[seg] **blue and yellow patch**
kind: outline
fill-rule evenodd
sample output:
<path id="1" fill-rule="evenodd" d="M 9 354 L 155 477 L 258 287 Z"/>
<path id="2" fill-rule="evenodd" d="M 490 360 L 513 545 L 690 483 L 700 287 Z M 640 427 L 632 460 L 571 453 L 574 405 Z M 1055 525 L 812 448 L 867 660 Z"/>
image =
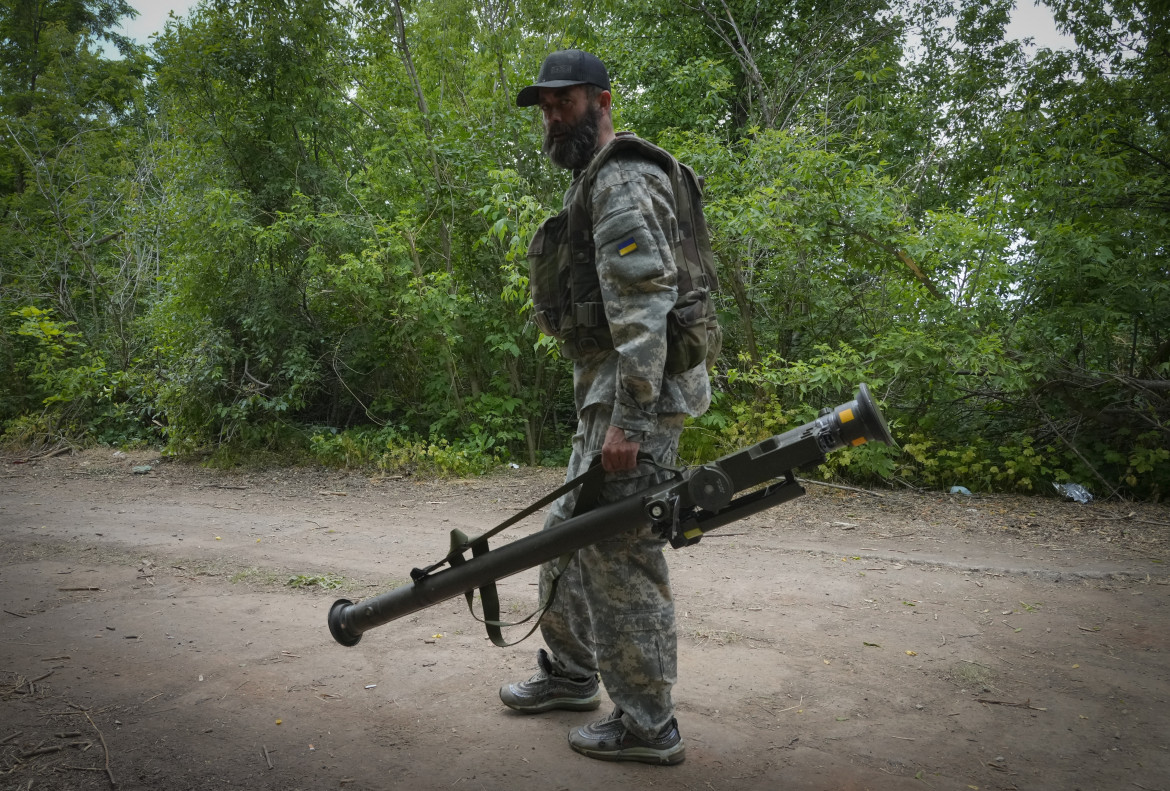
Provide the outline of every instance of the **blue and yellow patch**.
<path id="1" fill-rule="evenodd" d="M 618 252 L 620 256 L 624 256 L 633 252 L 637 249 L 635 238 L 631 237 L 618 244 Z"/>

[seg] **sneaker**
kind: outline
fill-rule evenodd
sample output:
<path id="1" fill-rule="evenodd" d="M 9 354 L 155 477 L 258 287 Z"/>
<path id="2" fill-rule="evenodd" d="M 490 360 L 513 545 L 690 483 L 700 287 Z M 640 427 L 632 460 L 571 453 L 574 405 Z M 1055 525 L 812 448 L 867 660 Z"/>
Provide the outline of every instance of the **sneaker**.
<path id="1" fill-rule="evenodd" d="M 643 739 L 630 732 L 622 721 L 622 710 L 616 709 L 609 717 L 569 732 L 568 740 L 572 750 L 592 758 L 614 761 L 634 761 L 662 765 L 675 765 L 683 762 L 685 758 L 685 747 L 678 729 L 676 720 L 672 719 L 669 725 L 655 738 L 648 740 Z"/>
<path id="2" fill-rule="evenodd" d="M 540 649 L 537 656 L 539 671 L 526 681 L 503 685 L 500 690 L 500 697 L 503 703 L 510 708 L 525 713 L 539 713 L 556 709 L 579 711 L 590 711 L 599 708 L 601 700 L 597 675 L 579 679 L 555 675 L 547 651 Z"/>

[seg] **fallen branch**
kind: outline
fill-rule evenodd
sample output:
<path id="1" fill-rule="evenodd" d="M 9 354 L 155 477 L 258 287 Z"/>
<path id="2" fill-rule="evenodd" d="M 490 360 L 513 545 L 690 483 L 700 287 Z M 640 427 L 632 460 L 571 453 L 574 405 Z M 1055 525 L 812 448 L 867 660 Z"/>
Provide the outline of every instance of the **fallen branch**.
<path id="1" fill-rule="evenodd" d="M 80 741 L 63 744 L 37 748 L 17 755 L 18 759 L 25 759 L 41 755 L 59 752 L 70 747 L 79 747 L 84 749 L 90 747 L 93 743 L 86 741 Z"/>
<path id="2" fill-rule="evenodd" d="M 1032 706 L 1029 699 L 1022 703 L 981 698 L 977 698 L 976 701 L 981 703 L 1023 708 L 1031 710 L 1042 711 L 1048 711 L 1043 707 L 1036 707 Z"/>
<path id="3" fill-rule="evenodd" d="M 1055 425 L 1047 412 L 1042 409 L 1036 396 L 1032 394 L 1031 399 L 1037 410 L 1045 420 L 1051 430 L 1081 461 L 1092 474 L 1111 492 L 1112 496 L 1120 500 L 1123 499 L 1117 489 L 1110 484 L 1108 480 L 1088 461 L 1072 441 L 1063 435 Z"/>
<path id="4" fill-rule="evenodd" d="M 58 445 L 24 457 L 4 457 L 5 463 L 22 464 L 37 460 L 51 458 L 73 450 L 73 446 L 67 443 L 63 445 Z"/>
<path id="5" fill-rule="evenodd" d="M 55 746 L 43 747 L 31 750 L 18 754 L 18 758 L 23 760 L 28 758 L 35 757 L 40 755 L 49 754 L 61 751 L 65 747 L 62 745 L 53 745 Z"/>

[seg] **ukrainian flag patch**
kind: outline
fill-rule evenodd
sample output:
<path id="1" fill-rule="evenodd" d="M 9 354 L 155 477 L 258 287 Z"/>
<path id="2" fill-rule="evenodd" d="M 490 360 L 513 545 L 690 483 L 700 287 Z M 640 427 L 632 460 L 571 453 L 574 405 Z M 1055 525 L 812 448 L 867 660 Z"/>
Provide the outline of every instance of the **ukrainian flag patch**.
<path id="1" fill-rule="evenodd" d="M 633 236 L 618 244 L 618 252 L 620 256 L 624 256 L 634 252 L 637 248 L 637 244 Z"/>

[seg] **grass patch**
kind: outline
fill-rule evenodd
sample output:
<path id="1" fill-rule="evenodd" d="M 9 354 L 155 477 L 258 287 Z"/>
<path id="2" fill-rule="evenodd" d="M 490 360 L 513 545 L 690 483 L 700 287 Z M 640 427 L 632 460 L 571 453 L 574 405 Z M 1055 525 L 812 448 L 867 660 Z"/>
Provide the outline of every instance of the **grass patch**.
<path id="1" fill-rule="evenodd" d="M 256 567 L 249 567 L 235 572 L 228 578 L 231 583 L 236 583 L 253 584 L 270 586 L 280 584 L 283 575 L 270 569 L 263 569 Z"/>
<path id="2" fill-rule="evenodd" d="M 345 578 L 330 574 L 295 574 L 288 577 L 284 584 L 289 587 L 303 589 L 317 587 L 323 590 L 335 590 L 341 588 L 346 582 Z"/>
<path id="3" fill-rule="evenodd" d="M 969 661 L 961 661 L 951 668 L 950 680 L 958 686 L 977 690 L 994 688 L 995 672 L 986 666 Z"/>

